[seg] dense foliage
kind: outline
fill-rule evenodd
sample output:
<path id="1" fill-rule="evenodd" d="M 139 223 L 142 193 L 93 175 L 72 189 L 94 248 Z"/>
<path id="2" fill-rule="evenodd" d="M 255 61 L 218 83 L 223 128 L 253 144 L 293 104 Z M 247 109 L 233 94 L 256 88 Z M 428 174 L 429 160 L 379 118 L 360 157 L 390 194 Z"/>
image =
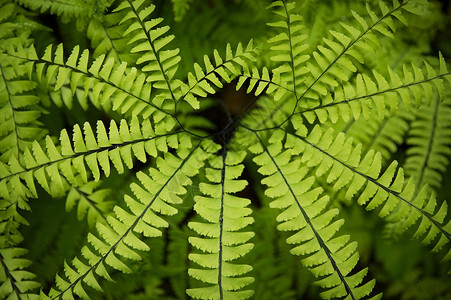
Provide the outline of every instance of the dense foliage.
<path id="1" fill-rule="evenodd" d="M 0 299 L 188 299 L 262 299 L 339 298 L 450 299 L 451 220 L 448 213 L 451 143 L 451 75 L 446 60 L 451 54 L 448 6 L 432 1 L 331 1 L 175 0 L 169 1 L 125 0 L 0 0 Z"/>

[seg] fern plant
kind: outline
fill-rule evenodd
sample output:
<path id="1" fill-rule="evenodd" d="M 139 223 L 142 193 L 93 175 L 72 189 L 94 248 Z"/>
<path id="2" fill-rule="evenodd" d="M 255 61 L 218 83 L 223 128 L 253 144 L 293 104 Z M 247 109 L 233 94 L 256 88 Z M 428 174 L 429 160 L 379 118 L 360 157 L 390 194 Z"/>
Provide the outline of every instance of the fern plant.
<path id="1" fill-rule="evenodd" d="M 357 299 L 382 297 L 384 277 L 371 270 L 373 263 L 351 225 L 383 221 L 385 239 L 395 240 L 403 236 L 418 238 L 415 247 L 403 248 L 406 257 L 425 244 L 435 263 L 451 259 L 451 226 L 446 199 L 435 195 L 445 193 L 451 142 L 450 103 L 451 74 L 445 61 L 446 51 L 429 56 L 432 37 L 444 17 L 433 4 L 421 0 L 360 2 L 354 1 L 317 3 L 281 1 L 267 2 L 237 1 L 226 7 L 222 1 L 154 3 L 145 0 L 99 1 L 4 1 L 0 1 L 0 87 L 1 118 L 0 193 L 1 197 L 0 298 L 11 299 L 129 298 L 134 299 L 262 299 L 311 297 Z M 201 32 L 216 23 L 186 21 L 207 5 L 216 12 L 231 10 L 212 45 L 192 34 L 178 42 L 166 24 L 173 21 L 174 32 Z M 439 282 L 436 298 L 450 296 L 444 268 L 423 284 Z M 232 30 L 237 21 L 249 16 L 253 12 L 255 27 Z M 198 61 L 187 72 L 186 61 Z M 256 28 L 266 22 L 268 27 L 260 32 Z M 249 35 L 254 40 L 239 41 Z M 424 29 L 414 26 L 423 21 Z"/>

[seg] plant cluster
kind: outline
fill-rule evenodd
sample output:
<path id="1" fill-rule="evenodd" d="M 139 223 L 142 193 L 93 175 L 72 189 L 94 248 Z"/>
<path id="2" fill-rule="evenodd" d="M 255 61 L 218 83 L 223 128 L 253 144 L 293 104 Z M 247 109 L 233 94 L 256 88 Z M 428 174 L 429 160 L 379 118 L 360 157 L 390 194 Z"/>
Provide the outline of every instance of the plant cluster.
<path id="1" fill-rule="evenodd" d="M 451 255 L 451 224 L 446 197 L 451 188 L 444 183 L 451 178 L 448 163 L 451 152 L 451 73 L 445 59 L 451 54 L 444 28 L 449 20 L 438 3 L 422 0 L 386 1 L 249 1 L 51 0 L 0 0 L 0 298 L 5 299 L 282 299 L 313 298 L 378 299 L 382 297 L 450 299 L 451 286 L 447 277 Z"/>

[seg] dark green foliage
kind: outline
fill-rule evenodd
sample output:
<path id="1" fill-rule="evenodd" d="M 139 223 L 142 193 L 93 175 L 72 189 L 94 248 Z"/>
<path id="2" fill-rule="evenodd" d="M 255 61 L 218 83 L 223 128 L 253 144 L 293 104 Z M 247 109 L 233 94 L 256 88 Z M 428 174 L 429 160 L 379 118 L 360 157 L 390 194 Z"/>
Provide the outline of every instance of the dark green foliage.
<path id="1" fill-rule="evenodd" d="M 451 256 L 451 226 L 446 195 L 450 193 L 451 117 L 451 73 L 446 61 L 451 50 L 442 31 L 450 21 L 437 2 L 421 0 L 392 1 L 326 1 L 176 0 L 170 1 L 0 0 L 0 299 L 251 299 L 291 299 L 310 298 L 378 299 L 383 296 L 396 299 L 449 299 L 451 292 L 448 275 Z"/>

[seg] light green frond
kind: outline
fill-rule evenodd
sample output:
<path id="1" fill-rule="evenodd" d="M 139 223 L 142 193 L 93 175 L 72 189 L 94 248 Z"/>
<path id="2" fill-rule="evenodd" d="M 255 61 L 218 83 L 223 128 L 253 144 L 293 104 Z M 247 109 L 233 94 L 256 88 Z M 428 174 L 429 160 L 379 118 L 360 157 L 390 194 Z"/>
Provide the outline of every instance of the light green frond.
<path id="1" fill-rule="evenodd" d="M 262 95 L 263 92 L 270 94 L 278 89 L 285 90 L 285 92 L 290 92 L 290 89 L 284 86 L 280 85 L 279 78 L 280 74 L 274 73 L 271 79 L 271 75 L 269 71 L 266 67 L 262 67 L 261 76 L 258 68 L 254 66 L 250 69 L 244 71 L 242 75 L 239 76 L 239 80 L 237 84 L 237 90 L 241 88 L 246 81 L 248 82 L 248 86 L 246 92 L 250 94 L 253 90 L 255 96 Z"/>
<path id="2" fill-rule="evenodd" d="M 239 43 L 234 54 L 230 45 L 230 44 L 227 45 L 225 59 L 222 58 L 218 51 L 214 50 L 214 63 L 206 54 L 204 57 L 204 70 L 198 63 L 194 64 L 194 73 L 188 73 L 188 84 L 181 83 L 180 92 L 176 94 L 177 101 L 186 101 L 194 108 L 199 108 L 199 101 L 196 97 L 206 97 L 207 95 L 216 93 L 216 89 L 223 87 L 223 82 L 229 83 L 240 74 L 248 72 L 249 66 L 252 62 L 256 60 L 257 49 L 253 46 L 253 42 L 251 40 L 244 50 L 241 43 Z M 238 90 L 242 83 L 238 82 L 237 88 Z"/>
<path id="3" fill-rule="evenodd" d="M 41 102 L 35 91 L 37 84 L 29 78 L 29 71 L 30 63 L 7 55 L 4 53 L 0 53 L 0 154 L 0 160 L 5 163 L 13 155 L 21 161 L 23 151 L 31 144 L 33 140 L 39 140 L 44 136 L 46 131 L 42 128 L 42 124 L 38 120 L 43 110 L 37 105 Z M 8 45 L 14 49 L 23 50 L 20 45 L 16 48 L 10 44 Z"/>
<path id="4" fill-rule="evenodd" d="M 232 261 L 244 256 L 253 248 L 253 244 L 247 242 L 254 236 L 253 232 L 243 231 L 247 226 L 253 223 L 253 218 L 249 216 L 253 210 L 246 207 L 250 204 L 250 200 L 232 195 L 243 190 L 247 183 L 239 178 L 243 170 L 242 162 L 246 152 L 237 152 L 233 153 L 223 148 L 221 156 L 211 156 L 209 163 L 210 167 L 205 169 L 205 175 L 208 181 L 200 183 L 200 190 L 203 195 L 195 197 L 194 210 L 203 218 L 202 222 L 192 221 L 187 225 L 197 233 L 199 237 L 190 236 L 189 241 L 194 248 L 201 251 L 189 254 L 189 259 L 194 263 L 196 268 L 190 268 L 188 272 L 190 276 L 209 285 L 202 287 L 187 289 L 188 296 L 198 299 L 247 299 L 253 295 L 253 290 L 241 290 L 255 280 L 250 276 L 241 276 L 251 271 L 252 267 L 246 264 L 240 264 Z M 221 149 L 216 149 L 212 154 Z"/>
<path id="5" fill-rule="evenodd" d="M 180 49 L 166 49 L 167 45 L 174 39 L 174 35 L 166 35 L 170 26 L 160 26 L 164 18 L 157 18 L 153 19 L 150 17 L 156 6 L 146 1 L 137 0 L 139 1 L 123 1 L 115 10 L 115 12 L 125 11 L 126 13 L 119 24 L 121 24 L 129 20 L 133 20 L 133 22 L 123 34 L 130 35 L 128 44 L 133 46 L 130 53 L 136 53 L 140 55 L 136 63 L 146 75 L 146 82 L 150 83 L 158 91 L 158 95 L 153 97 L 160 99 L 152 102 L 172 99 L 175 103 L 174 92 L 178 85 L 177 81 L 172 81 L 174 77 L 181 59 L 178 55 Z"/>
<path id="6" fill-rule="evenodd" d="M 39 299 L 39 295 L 29 293 L 37 288 L 41 285 L 33 280 L 35 275 L 25 270 L 24 269 L 30 265 L 32 261 L 22 258 L 21 258 L 27 251 L 21 248 L 5 248 L 1 247 L 0 252 L 0 297 L 3 299 Z"/>
<path id="7" fill-rule="evenodd" d="M 18 167 L 16 171 L 10 170 L 10 174 L 5 173 L 1 175 L 1 181 L 9 182 L 16 178 L 25 180 L 27 188 L 35 194 L 33 176 L 46 191 L 52 194 L 58 194 L 63 188 L 64 181 L 68 181 L 71 185 L 78 186 L 75 176 L 80 175 L 83 182 L 87 183 L 91 174 L 97 182 L 103 172 L 107 177 L 112 167 L 122 174 L 125 168 L 131 169 L 134 164 L 134 157 L 145 163 L 148 155 L 155 157 L 161 152 L 167 152 L 169 147 L 176 149 L 181 142 L 186 147 L 190 147 L 191 143 L 189 136 L 176 132 L 159 134 L 159 132 L 165 132 L 165 128 L 153 127 L 148 119 L 139 124 L 138 118 L 133 118 L 130 125 L 123 119 L 118 127 L 115 122 L 111 121 L 108 134 L 104 124 L 100 121 L 97 122 L 97 135 L 95 135 L 89 123 L 85 123 L 82 130 L 78 125 L 74 126 L 72 142 L 66 130 L 62 131 L 60 137 L 60 146 L 56 146 L 54 142 L 50 137 L 46 138 L 45 148 L 35 141 L 31 148 L 26 150 L 24 156 L 25 168 Z"/>
<path id="8" fill-rule="evenodd" d="M 179 149 L 181 154 L 193 145 L 188 136 L 175 133 L 158 135 L 148 120 L 139 125 L 135 117 L 129 126 L 123 119 L 119 127 L 112 120 L 108 134 L 103 122 L 98 121 L 96 137 L 90 125 L 86 122 L 83 131 L 78 125 L 74 127 L 74 133 L 71 141 L 67 132 L 63 130 L 60 137 L 61 145 L 57 147 L 50 137 L 46 138 L 45 148 L 36 142 L 24 154 L 24 167 L 19 163 L 15 156 L 11 156 L 7 165 L 0 162 L 0 185 L 2 193 L 1 207 L 3 212 L 0 221 L 6 229 L 3 237 L 5 245 L 15 244 L 22 239 L 17 227 L 27 222 L 19 215 L 19 209 L 30 210 L 27 199 L 37 197 L 35 180 L 49 193 L 56 197 L 64 195 L 69 190 L 67 202 L 68 208 L 73 206 L 78 198 L 78 210 L 80 218 L 87 210 L 88 214 L 88 221 L 93 222 L 108 205 L 104 206 L 105 191 L 101 190 L 87 196 L 84 191 L 92 191 L 92 186 L 96 183 L 87 183 L 91 176 L 98 181 L 102 173 L 108 176 L 111 168 L 115 168 L 118 172 L 123 172 L 125 168 L 133 168 L 135 158 L 145 162 L 148 156 L 156 157 L 161 152 L 167 152 L 169 147 L 175 149 L 182 143 L 186 149 Z"/>
<path id="9" fill-rule="evenodd" d="M 270 203 L 270 207 L 283 210 L 277 217 L 279 224 L 277 228 L 282 231 L 292 231 L 296 232 L 285 241 L 295 246 L 290 252 L 294 255 L 299 255 L 303 257 L 302 262 L 315 276 L 321 278 L 316 283 L 326 290 L 320 295 L 325 299 L 346 297 L 350 299 L 359 299 L 369 296 L 375 284 L 374 280 L 361 284 L 368 270 L 367 269 L 357 272 L 352 272 L 358 261 L 357 242 L 349 242 L 349 236 L 334 236 L 345 221 L 342 219 L 336 219 L 338 209 L 326 209 L 329 196 L 321 196 L 323 188 L 313 186 L 315 180 L 314 176 L 306 177 L 308 168 L 300 165 L 303 163 L 301 158 L 293 156 L 290 149 L 284 150 L 281 138 L 284 134 L 277 130 L 269 138 L 268 146 L 256 132 L 257 143 L 249 149 L 256 154 L 254 161 L 260 167 L 258 171 L 265 177 L 261 182 L 269 187 L 264 191 L 266 195 L 274 200 Z"/>
<path id="10" fill-rule="evenodd" d="M 175 214 L 178 210 L 173 206 L 182 203 L 180 196 L 186 193 L 185 186 L 192 184 L 190 177 L 195 176 L 207 155 L 202 149 L 199 142 L 190 149 L 188 153 L 178 156 L 166 153 L 164 157 L 158 157 L 156 163 L 158 168 L 151 168 L 146 172 L 137 173 L 138 183 L 132 183 L 130 187 L 134 196 L 125 195 L 126 210 L 118 205 L 114 207 L 113 214 L 106 216 L 106 222 L 96 222 L 96 234 L 89 233 L 88 238 L 89 243 L 82 248 L 80 258 L 76 257 L 70 263 L 66 263 L 64 267 L 64 278 L 57 275 L 56 280 L 56 287 L 51 290 L 50 295 L 53 299 L 65 299 L 75 295 L 86 298 L 83 285 L 87 285 L 97 290 L 102 290 L 98 281 L 99 277 L 110 281 L 109 268 L 125 273 L 131 273 L 129 265 L 134 261 L 141 260 L 140 252 L 150 250 L 149 246 L 142 240 L 141 236 L 148 237 L 157 237 L 162 235 L 160 228 L 168 227 L 168 223 L 161 217 Z"/>
<path id="11" fill-rule="evenodd" d="M 8 51 L 7 55 L 19 58 L 35 66 L 35 70 L 30 67 L 29 72 L 35 72 L 39 80 L 41 80 L 53 86 L 55 90 L 59 90 L 64 84 L 70 84 L 72 93 L 76 92 L 77 88 L 83 88 L 85 98 L 92 92 L 92 100 L 99 105 L 102 105 L 109 101 L 112 105 L 112 109 L 118 111 L 123 114 L 136 115 L 140 115 L 147 119 L 152 115 L 159 120 L 163 118 L 168 117 L 171 113 L 171 108 L 164 107 L 162 102 L 152 102 L 148 99 L 152 89 L 151 85 L 145 82 L 146 77 L 135 68 L 128 68 L 126 63 L 116 64 L 112 57 L 106 60 L 104 55 L 97 57 L 91 65 L 89 62 L 89 51 L 85 50 L 81 53 L 78 45 L 74 48 L 68 58 L 65 62 L 62 44 L 57 46 L 54 52 L 51 45 L 47 47 L 42 59 L 39 59 L 33 46 L 26 50 Z"/>
<path id="12" fill-rule="evenodd" d="M 278 21 L 268 24 L 269 26 L 277 28 L 283 32 L 268 40 L 272 53 L 271 60 L 281 64 L 281 66 L 273 70 L 275 78 L 283 88 L 276 88 L 274 99 L 276 101 L 286 94 L 286 89 L 290 89 L 296 99 L 300 96 L 298 89 L 301 84 L 305 79 L 305 75 L 308 71 L 305 67 L 305 62 L 311 57 L 306 52 L 309 46 L 305 42 L 307 35 L 303 33 L 302 17 L 294 12 L 295 4 L 282 1 L 276 1 L 271 4 L 270 8 L 272 8 L 277 15 L 281 17 Z"/>
<path id="13" fill-rule="evenodd" d="M 386 218 L 391 222 L 398 222 L 403 225 L 398 227 L 400 232 L 404 232 L 413 225 L 419 226 L 414 236 L 423 238 L 423 243 L 427 244 L 431 243 L 435 252 L 450 244 L 451 236 L 449 229 L 449 225 L 445 224 L 447 212 L 447 201 L 443 202 L 440 208 L 436 209 L 437 202 L 434 193 L 428 192 L 427 186 L 422 187 L 419 193 L 415 194 L 416 187 L 414 179 L 405 180 L 403 169 L 398 167 L 395 160 L 382 172 L 382 159 L 380 153 L 371 150 L 361 159 L 361 145 L 352 146 L 352 138 L 346 138 L 342 132 L 334 136 L 332 128 L 323 133 L 318 125 L 305 137 L 284 131 L 287 137 L 285 146 L 291 148 L 294 155 L 300 155 L 300 160 L 309 168 L 315 170 L 315 175 L 325 177 L 328 184 L 333 185 L 334 191 L 344 188 L 348 199 L 355 197 L 359 205 L 364 205 L 368 211 L 378 208 L 379 216 Z"/>
<path id="14" fill-rule="evenodd" d="M 426 67 L 422 69 L 413 65 L 409 67 L 404 65 L 403 72 L 403 78 L 389 68 L 390 79 L 384 78 L 381 74 L 374 70 L 371 77 L 365 74 L 357 74 L 354 84 L 346 82 L 334 89 L 333 96 L 329 93 L 322 98 L 322 103 L 318 105 L 315 104 L 310 107 L 301 107 L 297 113 L 301 115 L 312 123 L 317 119 L 322 123 L 329 119 L 334 123 L 340 117 L 347 121 L 352 117 L 359 120 L 361 113 L 366 120 L 370 117 L 370 110 L 374 109 L 382 119 L 387 108 L 393 116 L 398 110 L 398 104 L 399 100 L 408 111 L 411 106 L 418 107 L 421 105 L 429 105 L 434 98 L 436 93 L 443 94 L 446 82 L 451 80 L 451 73 L 442 68 L 437 72 L 426 63 Z"/>

